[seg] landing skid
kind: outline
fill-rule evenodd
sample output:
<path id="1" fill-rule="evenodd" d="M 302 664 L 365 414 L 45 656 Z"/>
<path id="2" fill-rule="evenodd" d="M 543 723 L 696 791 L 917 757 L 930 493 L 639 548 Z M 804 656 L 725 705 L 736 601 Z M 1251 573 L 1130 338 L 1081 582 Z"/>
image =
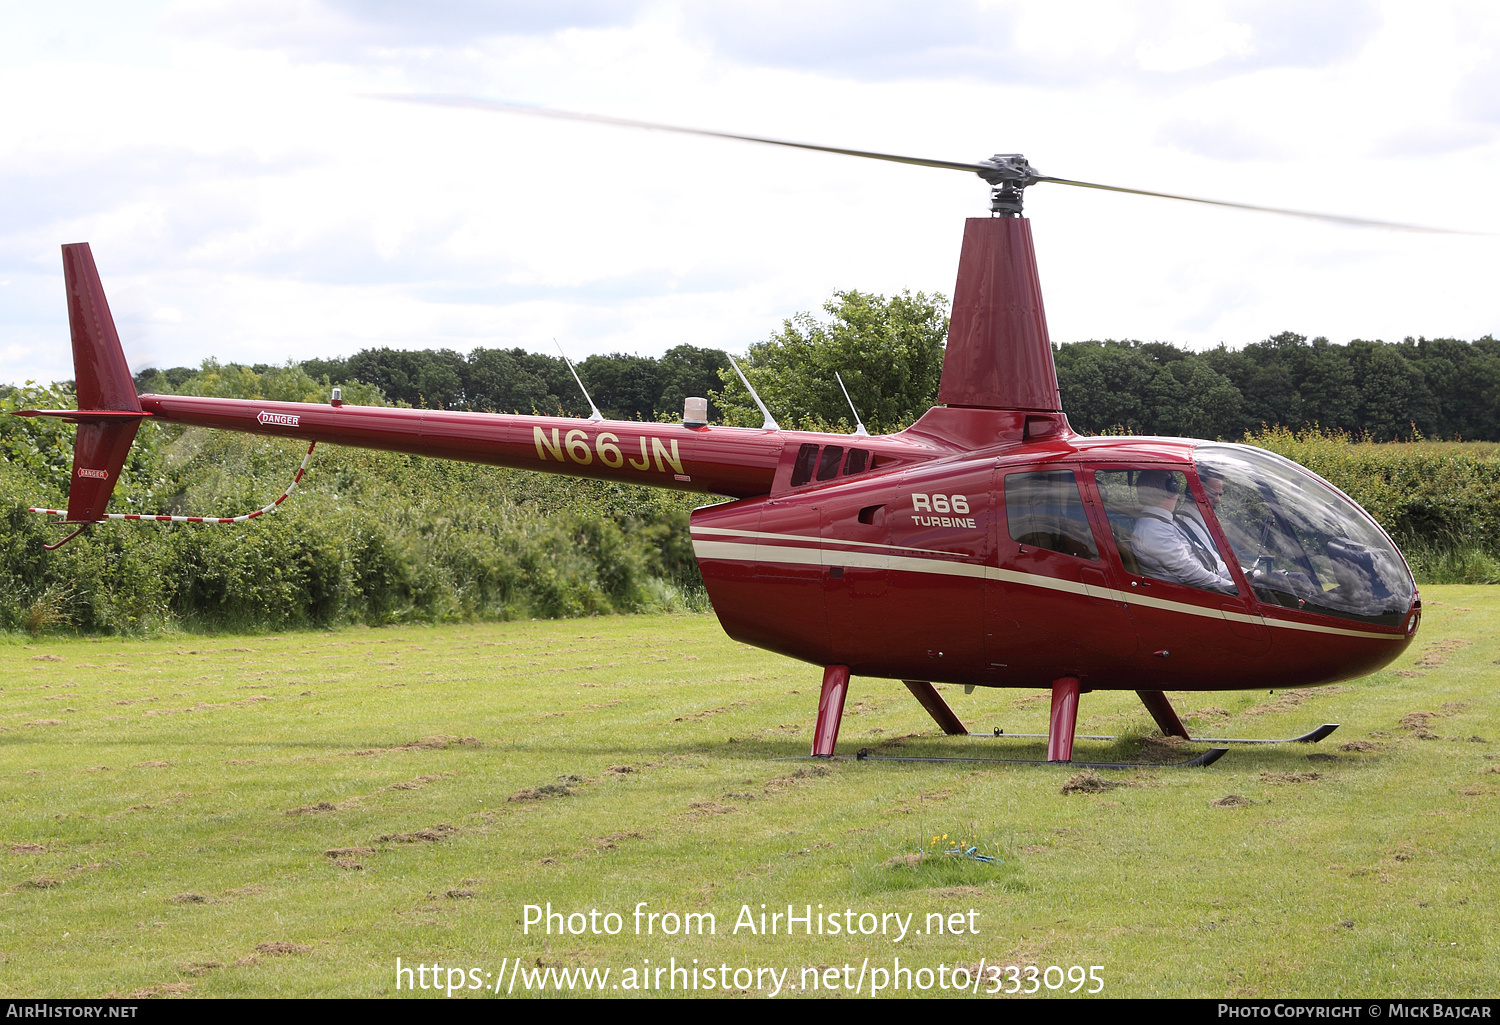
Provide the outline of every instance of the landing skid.
<path id="1" fill-rule="evenodd" d="M 1222 738 L 1186 737 L 1188 741 L 1195 743 L 1228 744 L 1255 744 L 1316 743 L 1324 739 L 1338 729 L 1340 724 L 1324 724 L 1300 736 L 1288 738 Z M 993 733 L 968 733 L 970 737 L 997 739 L 1046 739 L 1050 734 L 1028 734 L 1006 733 L 1001 728 L 996 728 Z M 1112 741 L 1122 739 L 1117 735 L 1076 735 L 1082 739 Z"/>
<path id="2" fill-rule="evenodd" d="M 860 749 L 856 756 L 859 761 L 882 761 L 926 763 L 985 763 L 999 765 L 1028 766 L 1058 766 L 1089 769 L 1185 768 L 1199 767 L 1211 765 L 1227 753 L 1228 749 L 1215 747 L 1187 760 L 1169 763 L 1068 761 L 1024 760 L 960 757 L 927 757 L 880 755 L 872 753 L 871 748 Z M 988 736 L 982 733 L 973 736 Z M 1024 736 L 1012 734 L 1003 736 Z"/>

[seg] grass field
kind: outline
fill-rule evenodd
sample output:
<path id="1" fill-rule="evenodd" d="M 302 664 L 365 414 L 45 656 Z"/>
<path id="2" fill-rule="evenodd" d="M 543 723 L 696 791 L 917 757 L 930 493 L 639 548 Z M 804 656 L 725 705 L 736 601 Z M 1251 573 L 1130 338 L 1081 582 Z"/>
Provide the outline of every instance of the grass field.
<path id="1" fill-rule="evenodd" d="M 1074 769 L 779 759 L 806 754 L 817 700 L 817 670 L 731 642 L 711 617 L 687 615 L 155 640 L 0 640 L 0 990 L 6 995 L 374 996 L 395 994 L 396 966 L 441 965 L 440 983 L 487 987 L 548 966 L 610 970 L 605 991 L 626 996 L 648 968 L 696 966 L 701 994 L 723 973 L 731 992 L 771 993 L 767 968 L 782 971 L 780 995 L 806 995 L 812 979 L 868 989 L 880 970 L 963 967 L 991 990 L 990 966 L 1097 967 L 1106 995 L 1492 996 L 1500 982 L 1496 921 L 1500 588 L 1429 587 L 1419 643 L 1391 671 L 1323 691 L 1174 696 L 1192 726 L 1220 735 L 1288 736 L 1327 720 L 1344 726 L 1322 745 L 1237 749 L 1210 769 L 1106 772 L 1065 794 Z M 855 680 L 839 749 L 1042 757 L 1040 743 L 944 740 L 899 683 Z M 1132 694 L 1084 696 L 1079 732 L 1129 734 L 1125 743 L 1078 742 L 1077 757 L 1154 755 L 1149 719 Z M 945 691 L 972 729 L 1044 732 L 1044 695 Z M 880 917 L 884 935 L 759 935 L 761 907 Z M 564 911 L 619 913 L 619 935 L 522 934 L 528 903 Z M 646 913 L 714 913 L 715 935 L 635 935 L 634 910 L 643 901 Z M 980 841 L 997 863 L 916 854 L 943 835 Z M 999 986 L 1032 988 L 1026 972 L 1005 972 Z M 758 929 L 732 931 L 746 905 Z"/>

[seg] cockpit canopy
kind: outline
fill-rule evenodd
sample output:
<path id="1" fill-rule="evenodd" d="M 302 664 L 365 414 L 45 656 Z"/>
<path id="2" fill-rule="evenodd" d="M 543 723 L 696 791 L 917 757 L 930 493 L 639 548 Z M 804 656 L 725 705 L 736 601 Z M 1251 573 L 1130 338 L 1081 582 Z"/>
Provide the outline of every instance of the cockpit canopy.
<path id="1" fill-rule="evenodd" d="M 1416 590 L 1410 571 L 1391 541 L 1367 513 L 1315 476 L 1291 462 L 1260 449 L 1234 444 L 1201 444 L 1193 450 L 1204 492 L 1214 493 L 1222 481 L 1222 495 L 1214 512 L 1253 590 L 1261 601 L 1299 610 L 1386 625 L 1397 625 L 1410 606 Z"/>

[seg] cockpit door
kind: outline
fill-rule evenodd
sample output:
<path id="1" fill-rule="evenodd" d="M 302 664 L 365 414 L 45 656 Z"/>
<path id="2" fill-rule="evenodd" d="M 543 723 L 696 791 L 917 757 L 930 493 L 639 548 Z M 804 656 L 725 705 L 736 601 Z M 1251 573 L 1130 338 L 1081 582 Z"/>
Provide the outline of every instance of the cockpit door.
<path id="1" fill-rule="evenodd" d="M 1122 592 L 1144 651 L 1180 666 L 1186 657 L 1211 674 L 1215 651 L 1253 657 L 1270 650 L 1269 631 L 1240 590 L 1212 532 L 1195 529 L 1212 511 L 1181 467 L 1159 465 L 1136 467 L 1103 466 L 1093 469 L 1093 484 L 1120 564 Z"/>
<path id="2" fill-rule="evenodd" d="M 992 460 L 975 460 L 955 465 L 947 462 L 915 467 L 902 473 L 894 500 L 887 509 L 890 526 L 889 615 L 883 624 L 893 667 L 917 680 L 966 682 L 984 679 L 983 629 L 985 580 L 989 569 Z"/>

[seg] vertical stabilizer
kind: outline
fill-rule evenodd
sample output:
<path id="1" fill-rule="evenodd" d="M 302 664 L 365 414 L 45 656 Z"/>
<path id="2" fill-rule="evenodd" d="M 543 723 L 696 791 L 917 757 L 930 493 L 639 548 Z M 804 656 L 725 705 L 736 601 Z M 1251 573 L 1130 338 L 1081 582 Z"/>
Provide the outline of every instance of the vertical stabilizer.
<path id="1" fill-rule="evenodd" d="M 75 373 L 75 389 L 80 410 L 112 410 L 141 412 L 142 410 L 88 243 L 63 245 L 62 250 Z"/>
<path id="2" fill-rule="evenodd" d="M 1021 217 L 970 218 L 966 222 L 938 402 L 951 406 L 1054 412 L 1061 411 L 1059 391 L 1046 323 L 1029 219 Z"/>
<path id="3" fill-rule="evenodd" d="M 102 518 L 139 426 L 139 419 L 127 416 L 89 418 L 88 412 L 136 413 L 144 415 L 88 243 L 79 243 L 62 246 L 65 281 L 75 369 L 75 387 L 79 410 L 67 514 L 69 522 L 91 522 Z"/>

